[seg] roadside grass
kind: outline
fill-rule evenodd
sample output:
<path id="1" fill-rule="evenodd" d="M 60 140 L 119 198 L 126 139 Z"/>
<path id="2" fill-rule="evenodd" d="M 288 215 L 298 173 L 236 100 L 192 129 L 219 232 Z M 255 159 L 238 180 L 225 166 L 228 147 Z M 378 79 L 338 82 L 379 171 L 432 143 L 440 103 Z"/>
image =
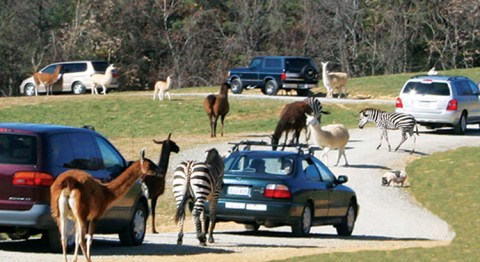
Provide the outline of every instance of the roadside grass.
<path id="1" fill-rule="evenodd" d="M 480 192 L 477 187 L 480 183 L 480 177 L 477 172 L 480 168 L 480 150 L 476 147 L 467 147 L 434 154 L 412 161 L 407 168 L 411 185 L 409 189 L 422 205 L 446 221 L 456 233 L 456 236 L 450 245 L 431 248 L 413 248 L 385 251 L 361 251 L 353 253 L 332 253 L 293 258 L 284 261 L 393 261 L 477 261 L 480 254 Z"/>

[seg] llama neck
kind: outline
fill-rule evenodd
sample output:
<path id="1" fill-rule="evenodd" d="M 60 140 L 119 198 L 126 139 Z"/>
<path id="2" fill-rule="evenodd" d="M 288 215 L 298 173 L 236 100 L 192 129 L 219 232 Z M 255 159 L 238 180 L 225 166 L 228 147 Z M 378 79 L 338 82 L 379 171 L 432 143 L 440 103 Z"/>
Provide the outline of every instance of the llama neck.
<path id="1" fill-rule="evenodd" d="M 228 90 L 226 86 L 224 85 L 223 84 L 220 90 L 219 95 L 222 95 L 226 97 L 228 96 Z"/>
<path id="2" fill-rule="evenodd" d="M 166 174 L 167 170 L 168 170 L 169 160 L 171 152 L 170 146 L 166 146 L 165 143 L 162 148 L 161 154 L 160 157 L 158 164 L 159 169 L 160 169 L 163 174 Z"/>
<path id="3" fill-rule="evenodd" d="M 122 173 L 122 174 L 112 181 L 106 184 L 107 188 L 114 197 L 114 199 L 118 198 L 127 192 L 142 175 L 140 161 L 136 161 Z"/>
<path id="4" fill-rule="evenodd" d="M 317 124 L 310 124 L 308 125 L 311 132 L 310 132 L 313 137 L 314 137 L 316 141 L 323 141 L 327 138 L 326 137 L 327 132 L 322 129 L 320 125 L 321 124 L 315 123 Z"/>
<path id="5" fill-rule="evenodd" d="M 107 68 L 107 69 L 104 76 L 105 82 L 106 83 L 110 83 L 113 77 L 112 76 L 112 68 Z"/>
<path id="6" fill-rule="evenodd" d="M 324 84 L 328 84 L 328 77 L 327 64 L 322 64 L 322 79 Z"/>

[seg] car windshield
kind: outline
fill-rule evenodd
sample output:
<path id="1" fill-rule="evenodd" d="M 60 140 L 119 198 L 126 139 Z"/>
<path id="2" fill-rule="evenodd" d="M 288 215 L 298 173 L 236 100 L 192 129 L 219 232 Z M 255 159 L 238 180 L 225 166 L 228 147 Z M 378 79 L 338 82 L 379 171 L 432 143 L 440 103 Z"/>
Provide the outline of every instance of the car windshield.
<path id="1" fill-rule="evenodd" d="M 404 94 L 408 94 L 429 95 L 446 96 L 450 96 L 450 90 L 447 84 L 448 83 L 418 82 L 408 82 L 403 91 Z"/>
<path id="2" fill-rule="evenodd" d="M 37 163 L 37 141 L 36 137 L 32 136 L 23 135 L 15 134 L 0 134 L 0 164 L 19 164 L 32 165 Z"/>
<path id="3" fill-rule="evenodd" d="M 283 176 L 291 174 L 293 169 L 294 163 L 294 159 L 291 157 L 266 157 L 268 156 L 261 157 L 255 156 L 243 155 L 241 156 L 228 158 L 225 164 L 225 173 L 247 173 L 256 174 L 281 175 Z"/>

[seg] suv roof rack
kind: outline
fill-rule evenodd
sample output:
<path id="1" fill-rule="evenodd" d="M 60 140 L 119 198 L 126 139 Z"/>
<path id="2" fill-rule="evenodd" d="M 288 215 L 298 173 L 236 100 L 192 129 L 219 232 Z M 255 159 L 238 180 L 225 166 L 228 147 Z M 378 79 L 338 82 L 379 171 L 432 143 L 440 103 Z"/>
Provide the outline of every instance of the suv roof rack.
<path id="1" fill-rule="evenodd" d="M 231 152 L 242 151 L 251 150 L 252 145 L 253 146 L 258 146 L 271 147 L 275 145 L 262 140 L 260 141 L 248 140 L 242 140 L 238 142 L 229 142 L 229 144 L 233 145 L 230 151 Z M 307 150 L 309 155 L 313 155 L 314 151 L 319 150 L 321 149 L 318 147 L 311 147 L 310 148 L 308 144 L 286 145 L 280 144 L 276 146 L 284 146 L 288 148 L 293 148 L 297 149 L 297 153 L 302 154 L 306 152 Z M 239 147 L 244 146 L 243 149 Z"/>

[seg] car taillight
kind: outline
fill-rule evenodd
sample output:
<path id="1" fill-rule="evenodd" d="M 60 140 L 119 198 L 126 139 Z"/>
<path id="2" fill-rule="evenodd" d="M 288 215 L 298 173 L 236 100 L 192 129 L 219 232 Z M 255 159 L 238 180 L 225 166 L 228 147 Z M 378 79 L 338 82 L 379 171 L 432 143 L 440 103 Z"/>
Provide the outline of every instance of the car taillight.
<path id="1" fill-rule="evenodd" d="M 282 72 L 281 76 L 281 80 L 285 80 L 287 77 L 286 72 Z"/>
<path id="2" fill-rule="evenodd" d="M 403 108 L 403 104 L 401 99 L 399 96 L 396 100 L 396 108 Z"/>
<path id="3" fill-rule="evenodd" d="M 114 78 L 118 78 L 118 72 L 116 70 L 112 70 L 112 77 Z"/>
<path id="4" fill-rule="evenodd" d="M 53 185 L 54 179 L 50 174 L 38 172 L 18 172 L 14 174 L 12 183 L 13 185 L 34 186 L 49 186 Z"/>
<path id="5" fill-rule="evenodd" d="M 452 111 L 456 111 L 458 108 L 458 101 L 454 99 L 453 99 L 449 101 L 447 106 L 446 110 Z"/>
<path id="6" fill-rule="evenodd" d="M 283 198 L 288 199 L 286 198 L 291 198 L 291 192 L 290 192 L 288 187 L 284 185 L 278 184 L 270 184 L 268 185 L 267 185 L 265 190 L 264 193 L 264 197 L 273 198 Z"/>

